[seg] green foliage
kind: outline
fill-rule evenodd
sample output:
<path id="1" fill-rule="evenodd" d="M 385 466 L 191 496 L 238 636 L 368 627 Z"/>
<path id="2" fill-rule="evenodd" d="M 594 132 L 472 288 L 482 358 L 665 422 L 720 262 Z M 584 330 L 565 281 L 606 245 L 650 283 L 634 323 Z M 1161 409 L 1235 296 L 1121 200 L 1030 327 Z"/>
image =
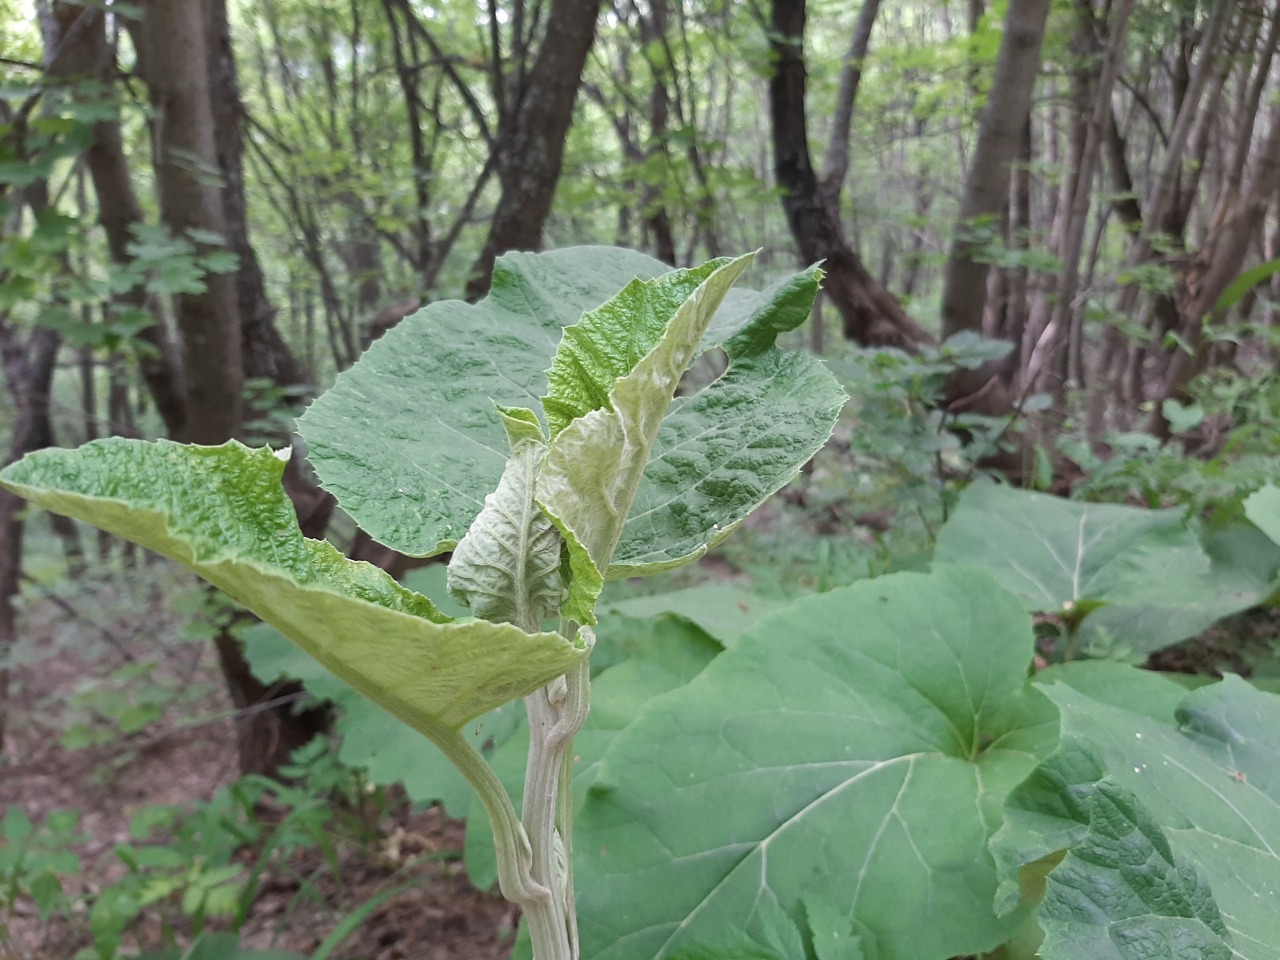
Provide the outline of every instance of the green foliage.
<path id="1" fill-rule="evenodd" d="M 806 599 L 757 625 L 688 684 L 648 703 L 609 747 L 580 817 L 578 843 L 587 853 L 578 867 L 584 955 L 616 960 L 673 956 L 726 927 L 760 937 L 759 906 L 774 902 L 791 913 L 820 876 L 821 888 L 879 957 L 942 957 L 991 949 L 1009 935 L 1014 921 L 997 921 L 990 908 L 997 875 L 984 850 L 1005 794 L 1051 750 L 1056 734 L 1052 708 L 1027 686 L 1025 666 L 1031 655 L 1030 622 L 1014 600 L 979 572 L 891 575 Z M 931 903 L 929 924 L 903 905 L 907 889 L 914 901 Z"/>
<path id="2" fill-rule="evenodd" d="M 1167 444 L 1146 433 L 1111 434 L 1105 438 L 1113 449 L 1111 457 L 1099 458 L 1085 444 L 1064 438 L 1060 447 L 1083 467 L 1087 473 L 1075 492 L 1086 500 L 1123 500 L 1135 498 L 1151 507 L 1185 505 L 1193 512 L 1201 513 L 1229 506 L 1280 474 L 1280 379 L 1269 373 L 1253 376 L 1221 368 L 1205 374 L 1192 383 L 1186 403 L 1167 399 L 1161 407 L 1174 436 Z"/>
<path id="3" fill-rule="evenodd" d="M 0 850 L 0 907 L 12 907 L 20 897 L 29 896 L 44 917 L 87 914 L 92 947 L 79 956 L 107 960 L 119 957 L 142 914 L 163 904 L 174 905 L 198 932 L 213 919 L 236 930 L 245 922 L 266 869 L 283 865 L 299 852 L 320 851 L 337 877 L 336 840 L 341 837 L 362 838 L 347 810 L 363 798 L 363 781 L 335 762 L 322 741 L 299 753 L 282 771 L 289 783 L 248 776 L 220 790 L 213 798 L 192 808 L 158 805 L 143 807 L 132 817 L 130 841 L 114 845 L 110 855 L 124 870 L 123 876 L 89 893 L 65 893 L 63 881 L 84 871 L 72 849 L 86 838 L 76 833 L 80 811 L 55 811 L 41 824 L 34 827 L 19 807 L 9 807 L 0 826 L 6 843 Z M 231 956 L 223 953 L 206 954 L 217 935 L 197 938 L 190 948 L 173 947 L 154 956 Z M 284 813 L 276 823 L 262 818 L 257 812 L 265 800 Z M 256 860 L 246 862 L 241 853 L 249 847 L 258 850 Z M 368 915 L 365 911 L 352 914 L 357 923 Z M 300 878 L 304 896 L 310 882 Z"/>
<path id="4" fill-rule="evenodd" d="M 454 545 L 450 590 L 488 619 L 454 618 L 372 566 L 348 562 L 330 544 L 303 539 L 280 483 L 285 460 L 268 450 L 104 440 L 74 452 L 45 449 L 5 469 L 1 483 L 43 506 L 87 520 L 182 562 L 245 605 L 346 682 L 434 741 L 476 790 L 494 830 L 497 876 L 505 894 L 520 904 L 546 960 L 569 950 L 572 895 L 552 861 L 571 801 L 557 805 L 563 752 L 587 716 L 587 656 L 595 643 L 593 608 L 606 577 L 656 572 L 696 559 L 790 477 L 825 441 L 845 396 L 818 360 L 776 350 L 776 337 L 805 319 L 817 290 L 817 270 L 760 294 L 742 294 L 718 317 L 720 304 L 753 257 L 709 264 L 692 282 L 637 280 L 610 298 L 613 281 L 648 269 L 645 259 L 625 251 L 585 248 L 546 255 L 514 255 L 501 261 L 490 296 L 477 305 L 437 304 L 392 333 L 310 410 L 301 424 L 313 458 L 353 517 L 400 548 L 428 554 Z M 486 712 L 528 694 L 530 790 L 519 822 L 508 790 L 461 730 Z M 233 900 L 231 868 L 169 880 L 185 888 L 184 907 L 200 918 Z M 725 376 L 680 402 L 671 402 L 698 352 L 721 344 L 730 362 Z M 472 452 L 491 448 L 495 433 L 504 434 L 510 457 L 497 453 L 492 477 Z M 127 892 L 94 905 L 113 917 L 126 914 L 139 898 Z M 437 455 L 462 436 L 473 446 L 433 464 L 423 456 L 423 436 Z M 538 363 L 551 361 L 547 398 L 535 396 Z M 559 350 L 537 352 L 583 310 L 588 318 L 565 331 Z M 541 632 L 540 620 L 560 606 L 560 632 Z M 539 416 L 545 400 L 560 418 L 546 434 Z M 637 328 L 635 310 L 654 312 Z M 473 491 L 496 488 L 481 504 Z"/>
<path id="5" fill-rule="evenodd" d="M 1274 542 L 1280 546 L 1280 487 L 1268 485 L 1255 492 L 1243 503 L 1246 516 Z"/>
<path id="6" fill-rule="evenodd" d="M 312 450 L 356 517 L 428 553 L 456 545 L 447 587 L 479 620 L 448 601 L 438 568 L 405 587 L 300 536 L 278 481 L 284 463 L 269 451 L 100 442 L 75 453 L 49 450 L 4 471 L 8 487 L 171 554 L 262 614 L 268 625 L 245 633 L 260 677 L 297 676 L 342 709 L 343 755 L 380 782 L 409 777 L 413 795 L 495 829 L 492 846 L 469 830 L 467 863 L 476 884 L 497 884 L 522 906 L 538 960 L 567 956 L 575 888 L 583 955 L 606 960 L 745 957 L 826 960 L 929 960 L 999 950 L 1010 959 L 1137 955 L 1274 956 L 1275 914 L 1254 902 L 1280 889 L 1275 852 L 1277 757 L 1266 732 L 1280 722 L 1280 701 L 1234 679 L 1193 691 L 1121 663 L 1066 663 L 1036 675 L 1033 612 L 1089 652 L 1131 655 L 1157 649 L 1269 597 L 1280 569 L 1280 505 L 1270 485 L 1200 526 L 1184 512 L 1080 503 L 978 483 L 964 493 L 939 534 L 931 573 L 887 573 L 783 606 L 722 585 L 647 596 L 601 595 L 606 579 L 664 570 L 698 557 L 795 472 L 828 435 L 841 394 L 819 363 L 780 352 L 774 340 L 807 316 L 818 275 L 812 270 L 761 293 L 728 294 L 747 258 L 604 292 L 596 286 L 644 261 L 594 248 L 506 260 L 489 300 L 432 307 L 377 349 L 306 416 Z M 101 941 L 115 951 L 125 922 L 148 904 L 175 897 L 198 927 L 215 915 L 241 922 L 267 859 L 304 844 L 327 850 L 328 807 L 250 779 L 198 829 L 171 820 L 171 844 L 133 843 L 116 851 L 130 874 L 95 900 L 89 916 Z M 979 366 L 996 351 L 965 340 L 920 359 L 881 354 L 890 402 L 925 405 L 956 365 Z M 721 345 L 729 368 L 709 386 L 675 397 L 696 353 Z M 265 835 L 249 819 L 254 791 L 275 789 L 293 812 L 279 830 Z M 263 849 L 252 867 L 230 858 L 220 829 Z M 952 481 L 935 452 L 926 489 L 940 507 Z M 434 739 L 457 770 L 406 735 L 407 724 Z M 17 867 L 13 890 L 31 891 L 42 867 Z M 574 888 L 564 887 L 556 850 L 573 851 Z M 454 445 L 441 461 L 425 460 L 424 436 Z M 552 374 L 540 399 L 532 347 Z M 573 312 L 586 314 L 552 350 L 553 335 Z M 342 783 L 315 753 L 316 782 Z M 12 830 L 31 850 L 30 827 L 14 818 Z M 527 694 L 528 722 L 508 701 Z M 358 690 L 395 716 L 372 711 Z M 589 675 L 594 711 L 583 711 Z M 559 611 L 559 631 L 540 627 Z"/>
<path id="7" fill-rule="evenodd" d="M 1046 940 L 1041 955 L 1048 958 L 1128 957 L 1132 956 L 1275 957 L 1278 928 L 1273 902 L 1280 891 L 1280 863 L 1272 843 L 1280 831 L 1280 795 L 1277 791 L 1277 757 L 1271 732 L 1280 718 L 1280 700 L 1231 677 L 1185 696 L 1173 716 L 1157 718 L 1116 703 L 1103 703 L 1060 683 L 1044 688 L 1060 709 L 1063 736 L 1058 750 L 1011 797 L 1004 826 L 992 845 L 1003 869 L 1006 898 L 1026 892 L 1027 867 L 1051 854 L 1067 857 L 1048 874 L 1041 914 Z"/>
<path id="8" fill-rule="evenodd" d="M 152 661 L 125 664 L 106 678 L 87 678 L 78 684 L 78 688 L 67 701 L 67 711 L 61 719 L 64 724 L 62 739 L 64 745 L 71 749 L 109 743 L 124 735 L 136 733 L 160 718 L 174 697 L 174 691 L 167 685 L 150 679 L 158 664 Z"/>
<path id="9" fill-rule="evenodd" d="M 942 564 L 978 564 L 991 571 L 1002 584 L 1021 598 L 1027 610 L 1051 615 L 1061 624 L 1064 643 L 1058 652 L 1069 657 L 1078 650 L 1105 655 L 1137 657 L 1193 636 L 1221 618 L 1259 604 L 1277 587 L 1280 553 L 1262 557 L 1260 583 L 1257 562 L 1232 550 L 1220 533 L 1213 542 L 1217 555 L 1212 555 L 1180 509 L 1156 511 L 1113 505 L 1079 503 L 979 482 L 968 489 L 938 539 L 934 560 Z"/>
<path id="10" fill-rule="evenodd" d="M 854 466 L 874 478 L 875 489 L 859 489 L 861 505 L 871 508 L 890 489 L 894 506 L 920 509 L 935 523 L 945 516 L 952 481 L 972 476 L 979 461 L 996 449 L 1010 420 L 970 414 L 949 414 L 940 407 L 947 377 L 957 370 L 975 369 L 1006 356 L 1011 345 L 961 332 L 940 346 L 912 355 L 893 349 L 859 350 L 832 365 L 855 399 L 848 412 L 852 422 L 847 441 Z M 838 497 L 842 492 L 833 487 L 825 496 Z"/>
<path id="11" fill-rule="evenodd" d="M 68 848 L 83 837 L 76 833 L 79 817 L 77 811 L 53 811 L 39 827 L 35 826 L 20 808 L 11 805 L 0 822 L 0 834 L 5 842 L 0 847 L 0 907 L 11 908 L 21 896 L 29 896 L 36 906 L 42 919 L 46 919 L 69 906 L 69 897 L 64 893 L 63 879 L 81 873 L 80 859 Z"/>

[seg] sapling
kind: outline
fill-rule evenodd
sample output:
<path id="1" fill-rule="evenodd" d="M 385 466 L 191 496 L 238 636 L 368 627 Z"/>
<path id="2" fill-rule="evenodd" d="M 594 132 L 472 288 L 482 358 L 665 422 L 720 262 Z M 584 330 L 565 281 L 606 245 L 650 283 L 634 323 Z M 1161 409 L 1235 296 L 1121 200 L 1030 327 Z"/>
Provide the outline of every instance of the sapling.
<path id="1" fill-rule="evenodd" d="M 815 267 L 760 292 L 730 290 L 754 259 L 751 255 L 675 272 L 646 256 L 618 249 L 585 247 L 544 254 L 511 254 L 498 261 L 490 295 L 478 304 L 438 302 L 405 321 L 376 343 L 300 420 L 299 431 L 321 482 L 363 528 L 386 546 L 423 558 L 450 550 L 448 589 L 474 616 L 453 619 L 373 566 L 348 560 L 328 543 L 304 539 L 279 481 L 290 452 L 113 439 L 31 455 L 0 474 L 3 485 L 47 508 L 88 521 L 184 563 L 275 627 L 340 678 L 428 737 L 473 785 L 493 825 L 500 890 L 523 909 L 536 960 L 568 960 L 578 955 L 572 876 L 572 739 L 587 717 L 595 606 L 605 581 L 668 570 L 699 558 L 796 473 L 829 436 L 845 395 L 818 359 L 777 349 L 775 339 L 807 318 L 821 274 Z M 464 730 L 488 711 L 523 696 L 529 718 L 530 744 L 521 812 Z M 692 395 L 676 397 L 684 375 L 701 352 L 722 347 L 729 366 L 716 381 Z"/>

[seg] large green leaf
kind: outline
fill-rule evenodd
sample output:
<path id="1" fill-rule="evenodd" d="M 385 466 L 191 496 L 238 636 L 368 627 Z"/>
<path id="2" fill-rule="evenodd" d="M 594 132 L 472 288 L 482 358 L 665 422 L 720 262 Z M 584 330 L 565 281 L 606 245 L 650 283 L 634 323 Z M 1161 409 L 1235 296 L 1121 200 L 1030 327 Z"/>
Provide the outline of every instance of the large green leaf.
<path id="1" fill-rule="evenodd" d="M 762 353 L 730 358 L 730 367 L 720 379 L 692 397 L 678 399 L 663 422 L 608 574 L 610 580 L 653 573 L 691 562 L 728 535 L 753 509 L 788 482 L 827 441 L 847 396 L 823 363 L 810 355 L 770 349 Z"/>
<path id="2" fill-rule="evenodd" d="M 689 620 L 726 647 L 734 645 L 740 636 L 783 605 L 781 601 L 765 597 L 726 582 L 714 582 L 676 590 L 638 596 L 627 596 L 621 593 L 611 595 L 607 589 L 597 608 L 603 624 L 612 616 L 649 617 L 670 614 Z M 608 644 L 598 644 L 593 656 L 593 665 L 603 654 L 608 656 Z"/>
<path id="3" fill-rule="evenodd" d="M 1080 625 L 1081 644 L 1095 654 L 1133 657 L 1166 647 L 1196 634 L 1223 617 L 1258 604 L 1267 594 L 1256 575 L 1225 558 L 1210 557 L 1180 510 L 1147 510 L 1116 505 L 1083 503 L 980 482 L 965 491 L 956 510 L 938 536 L 935 562 L 978 565 L 992 573 L 1003 586 L 1020 596 L 1029 611 L 1056 613 Z"/>
<path id="4" fill-rule="evenodd" d="M 1007 896 L 1033 863 L 1050 864 L 1065 851 L 1072 856 L 1069 872 L 1059 877 L 1050 871 L 1041 922 L 1048 937 L 1045 956 L 1073 960 L 1096 957 L 1235 956 L 1256 960 L 1280 958 L 1280 749 L 1274 733 L 1280 728 L 1280 698 L 1258 691 L 1236 677 L 1187 694 L 1172 722 L 1092 698 L 1060 682 L 1044 689 L 1061 711 L 1063 739 L 1059 750 L 1010 797 L 1005 824 L 992 845 L 1007 870 L 1002 888 Z M 1180 942 L 1193 947 L 1171 952 L 1169 944 Z"/>
<path id="5" fill-rule="evenodd" d="M 1081 632 L 1084 648 L 1094 655 L 1115 654 L 1122 658 L 1140 656 L 1199 634 L 1220 619 L 1267 602 L 1280 585 L 1280 549 L 1250 523 L 1228 522 L 1205 529 L 1201 536 L 1202 546 L 1211 563 L 1208 572 L 1197 581 L 1183 584 L 1182 602 L 1171 603 L 1163 600 L 1147 604 L 1113 603 L 1097 609 L 1085 619 Z"/>
<path id="6" fill-rule="evenodd" d="M 926 960 L 992 949 L 1010 934 L 1018 918 L 996 918 L 991 907 L 997 876 L 986 846 L 1006 794 L 1051 749 L 1057 732 L 1052 709 L 1025 681 L 1032 651 L 1031 623 L 1017 601 L 980 572 L 950 569 L 929 575 L 896 574 L 808 598 L 759 624 L 685 686 L 649 701 L 610 745 L 577 824 L 575 864 L 584 955 L 599 960 L 652 960 L 680 955 L 732 928 L 760 938 L 760 909 L 776 903 L 791 913 L 815 889 L 842 908 L 868 960 Z"/>
<path id="7" fill-rule="evenodd" d="M 619 541 L 657 434 L 683 375 L 694 358 L 713 315 L 725 294 L 755 258 L 751 254 L 719 265 L 678 308 L 663 329 L 660 339 L 626 374 L 612 383 L 606 405 L 579 416 L 554 437 L 537 483 L 538 502 L 560 530 L 569 549 L 573 577 L 563 614 L 579 622 L 594 623 L 592 609 Z"/>
<path id="8" fill-rule="evenodd" d="M 1255 492 L 1246 499 L 1244 505 L 1246 516 L 1274 542 L 1280 546 L 1280 487 L 1268 485 Z"/>
<path id="9" fill-rule="evenodd" d="M 979 565 L 1022 599 L 1028 611 L 1071 612 L 1074 608 L 1112 603 L 1176 600 L 1185 597 L 1185 587 L 1208 573 L 1209 561 L 1192 531 L 1186 527 L 1184 510 L 1147 510 L 1115 505 L 1077 502 L 989 483 L 975 483 L 963 493 L 956 509 L 939 534 L 935 554 L 937 562 Z"/>
<path id="10" fill-rule="evenodd" d="M 539 254 L 509 253 L 497 260 L 490 295 L 475 305 L 454 301 L 436 302 L 404 321 L 374 344 L 301 418 L 298 426 L 323 485 L 352 517 L 378 541 L 410 555 L 430 556 L 456 545 L 481 509 L 484 496 L 496 487 L 507 459 L 508 444 L 494 404 L 539 410 L 549 365 L 564 327 L 611 297 L 636 277 L 654 277 L 669 268 L 642 254 L 612 248 L 581 247 Z"/>
<path id="11" fill-rule="evenodd" d="M 48 509 L 87 521 L 185 564 L 272 625 L 343 680 L 428 736 L 448 735 L 482 714 L 545 684 L 586 657 L 586 651 L 554 633 L 528 634 L 510 625 L 467 620 L 450 622 L 429 600 L 406 589 L 376 567 L 347 560 L 327 543 L 305 539 L 299 532 L 291 504 L 280 485 L 285 460 L 268 449 L 252 450 L 233 441 L 220 447 L 193 447 L 170 443 L 112 439 L 93 442 L 75 451 L 49 449 L 30 455 L 0 474 L 4 486 Z"/>
<path id="12" fill-rule="evenodd" d="M 552 437 L 574 420 L 594 410 L 610 407 L 610 393 L 615 383 L 630 372 L 661 340 L 672 317 L 714 271 L 729 262 L 720 258 L 692 270 L 676 270 L 650 280 L 636 279 L 595 310 L 587 312 L 578 323 L 566 327 L 547 376 L 548 392 L 543 403 Z"/>

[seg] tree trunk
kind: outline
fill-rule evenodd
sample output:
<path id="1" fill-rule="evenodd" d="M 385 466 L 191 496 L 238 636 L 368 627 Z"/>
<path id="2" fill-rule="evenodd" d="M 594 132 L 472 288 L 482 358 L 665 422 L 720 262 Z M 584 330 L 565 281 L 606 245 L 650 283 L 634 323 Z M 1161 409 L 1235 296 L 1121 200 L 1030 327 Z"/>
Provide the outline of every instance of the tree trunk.
<path id="1" fill-rule="evenodd" d="M 0 317 L 0 368 L 15 409 L 10 450 L 3 462 L 6 466 L 28 453 L 52 445 L 52 429 L 49 411 L 49 398 L 56 357 L 61 343 L 60 336 L 49 328 L 37 327 L 24 344 L 14 325 L 5 317 Z M 9 688 L 9 673 L 5 662 L 17 637 L 15 600 L 21 587 L 25 501 L 9 491 L 0 489 L 0 749 L 4 744 Z"/>
<path id="2" fill-rule="evenodd" d="M 177 320 L 185 351 L 187 378 L 184 421 L 176 439 L 213 445 L 234 437 L 242 427 L 242 396 L 245 375 L 268 378 L 279 386 L 298 386 L 309 378 L 276 330 L 261 270 L 247 234 L 242 168 L 241 105 L 223 0 L 153 0 L 135 31 L 140 70 L 148 84 L 155 113 L 154 152 L 162 218 L 176 236 L 195 230 L 218 234 L 241 259 L 236 274 L 206 274 L 202 293 L 180 295 L 176 300 Z M 214 641 L 232 702 L 242 712 L 236 728 L 241 772 L 274 775 L 296 749 L 326 727 L 325 710 L 295 712 L 289 704 L 267 707 L 271 699 L 299 691 L 297 684 L 265 686 L 253 677 L 233 628 L 242 615 L 223 625 Z M 300 480 L 295 466 L 291 487 L 300 513 L 327 515 L 322 506 L 325 496 Z M 316 504 L 298 505 L 299 494 L 310 494 Z"/>
<path id="3" fill-rule="evenodd" d="M 1011 164 L 1017 159 L 1040 65 L 1040 53 L 1051 0 L 1009 0 L 1001 48 L 961 202 L 960 211 L 945 272 L 942 305 L 942 335 L 944 339 L 960 331 L 981 331 L 987 295 L 988 258 L 983 256 L 992 238 L 988 228 L 999 220 L 1008 206 Z"/>
<path id="4" fill-rule="evenodd" d="M 1180 349 L 1173 355 L 1162 384 L 1161 399 L 1179 397 L 1203 363 L 1204 322 L 1230 283 L 1243 271 L 1251 242 L 1257 237 L 1265 222 L 1267 212 L 1280 190 L 1280 105 L 1271 109 L 1269 134 L 1258 152 L 1256 167 L 1246 193 L 1225 198 L 1214 219 L 1218 226 L 1198 255 L 1186 283 L 1190 299 L 1183 309 L 1184 323 L 1182 333 L 1188 349 Z M 1155 404 L 1149 424 L 1150 431 L 1163 438 L 1169 436 L 1169 427 L 1163 416 L 1160 404 Z"/>
<path id="5" fill-rule="evenodd" d="M 111 261 L 122 266 L 133 260 L 128 248 L 133 239 L 133 228 L 143 222 L 143 212 L 134 187 L 125 153 L 119 119 L 114 117 L 94 122 L 84 160 L 92 182 Z M 152 324 L 138 334 L 145 348 L 136 352 L 139 369 L 168 433 L 175 435 L 182 429 L 186 417 L 184 376 L 181 362 L 167 334 L 161 306 L 139 285 L 113 295 L 111 308 L 116 311 L 134 311 L 152 316 Z M 54 7 L 54 18 L 58 32 L 58 55 L 49 72 L 63 76 L 91 77 L 100 81 L 106 89 L 114 89 L 117 77 L 114 53 L 106 37 L 104 10 L 61 2 Z"/>
<path id="6" fill-rule="evenodd" d="M 190 231 L 215 234 L 230 241 L 222 199 L 209 174 L 219 171 L 210 88 L 209 40 L 204 5 L 198 0 L 150 0 L 134 31 L 140 71 L 148 85 L 153 113 L 153 151 L 162 220 L 175 236 L 191 238 Z M 220 444 L 240 431 L 244 375 L 236 281 L 233 275 L 208 273 L 201 292 L 177 294 L 175 303 L 187 377 L 186 418 L 177 439 L 193 443 Z M 196 240 L 197 249 L 210 250 L 208 244 Z"/>
<path id="7" fill-rule="evenodd" d="M 535 250 L 541 246 L 543 228 L 549 214 L 560 175 L 565 144 L 586 59 L 594 38 L 600 0 L 552 0 L 545 33 L 536 59 L 524 79 L 517 102 L 504 111 L 503 126 L 499 131 L 497 170 L 501 186 L 501 194 L 484 248 L 472 267 L 466 295 L 475 300 L 487 293 L 496 256 L 509 250 Z"/>
<path id="8" fill-rule="evenodd" d="M 209 86 L 216 156 L 223 183 L 221 195 L 227 242 L 240 260 L 234 276 L 239 317 L 244 375 L 251 378 L 264 378 L 283 388 L 303 386 L 311 381 L 311 375 L 295 356 L 280 334 L 275 322 L 276 311 L 266 294 L 264 277 L 248 233 L 244 187 L 242 126 L 244 115 L 227 16 L 226 0 L 207 0 L 209 11 Z"/>
<path id="9" fill-rule="evenodd" d="M 1104 54 L 1095 48 L 1088 53 L 1102 56 L 1101 69 L 1095 85 L 1083 143 L 1069 181 L 1074 188 L 1064 214 L 1065 219 L 1057 252 L 1061 267 L 1056 298 L 1049 323 L 1036 350 L 1043 356 L 1028 358 L 1028 379 L 1042 389 L 1051 390 L 1059 402 L 1064 398 L 1070 358 L 1061 348 L 1070 341 L 1069 333 L 1077 307 L 1076 303 L 1086 227 L 1089 217 L 1096 172 L 1107 127 L 1112 115 L 1112 93 L 1123 55 L 1128 23 L 1135 0 L 1120 0 L 1110 24 L 1110 39 Z M 1085 2 L 1079 4 L 1082 36 L 1094 38 L 1092 5 Z M 1055 354 L 1053 363 L 1044 358 L 1041 349 L 1042 345 L 1053 345 L 1043 352 Z"/>
<path id="10" fill-rule="evenodd" d="M 873 28 L 879 11 L 880 0 L 863 0 L 854 27 L 849 49 L 843 60 L 830 137 L 824 157 L 821 184 L 823 191 L 833 208 L 833 215 L 839 218 L 839 198 L 849 167 L 849 143 L 852 118 Z"/>
<path id="11" fill-rule="evenodd" d="M 826 274 L 824 289 L 841 314 L 844 335 L 862 345 L 885 345 L 913 349 L 933 339 L 909 317 L 893 296 L 874 279 L 847 240 L 822 191 L 813 168 L 808 144 L 805 105 L 806 69 L 802 44 L 806 17 L 805 0 L 773 0 L 770 41 L 775 67 L 768 85 L 775 175 L 782 192 L 782 205 L 801 258 L 808 263 L 823 261 Z"/>

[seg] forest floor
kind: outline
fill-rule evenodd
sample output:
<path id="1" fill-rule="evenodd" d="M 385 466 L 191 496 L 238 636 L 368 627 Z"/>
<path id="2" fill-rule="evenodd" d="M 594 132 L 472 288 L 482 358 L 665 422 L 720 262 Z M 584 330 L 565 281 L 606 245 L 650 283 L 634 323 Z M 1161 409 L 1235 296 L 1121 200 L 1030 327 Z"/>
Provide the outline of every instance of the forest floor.
<path id="1" fill-rule="evenodd" d="M 80 858 L 82 873 L 62 880 L 71 896 L 100 890 L 127 874 L 115 847 L 131 842 L 131 823 L 138 812 L 158 804 L 189 808 L 209 799 L 238 776 L 233 724 L 211 644 L 181 637 L 184 619 L 157 596 L 153 619 L 142 629 L 134 589 L 104 599 L 101 584 L 95 600 L 75 599 L 82 622 L 67 617 L 67 601 L 38 600 L 29 604 L 8 707 L 8 731 L 0 761 L 0 818 L 14 804 L 37 826 L 56 810 L 79 810 L 78 838 L 69 848 Z M 333 955 L 334 960 L 489 960 L 510 954 L 518 913 L 496 893 L 478 892 L 468 883 L 461 860 L 463 828 L 434 809 L 415 811 L 391 794 L 384 811 L 364 818 L 363 829 L 334 834 L 329 851 L 311 844 L 270 859 L 241 932 L 241 946 L 311 953 L 350 912 L 379 895 L 393 891 Z M 43 921 L 29 898 L 20 898 L 7 916 L 0 889 L 0 959 L 69 960 L 94 943 L 87 909 L 79 903 Z M 176 894 L 140 910 L 126 928 L 123 953 L 164 945 L 169 934 L 186 943 L 193 928 Z M 140 663 L 150 683 L 173 694 L 156 719 L 131 734 L 119 733 L 118 716 L 111 716 L 116 677 L 138 675 Z M 247 847 L 234 853 L 249 876 L 260 852 Z M 101 741 L 73 747 L 63 742 L 69 738 Z M 228 920 L 211 919 L 209 929 L 226 929 Z"/>
<path id="2" fill-rule="evenodd" d="M 0 757 L 0 827 L 12 805 L 38 826 L 55 810 L 79 810 L 78 835 L 70 849 L 80 858 L 81 872 L 62 878 L 72 906 L 42 920 L 30 898 L 19 897 L 8 915 L 3 847 L 0 843 L 0 960 L 72 960 L 95 941 L 83 895 L 97 894 L 128 874 L 117 848 L 139 840 L 130 833 L 137 815 L 164 805 L 197 810 L 238 778 L 234 723 L 200 608 L 205 595 L 188 575 L 161 564 L 119 573 L 114 579 L 73 582 L 51 574 L 41 578 L 64 592 L 32 585 L 26 592 L 22 637 L 14 659 L 7 736 Z M 281 843 L 265 858 L 263 841 L 289 811 L 265 802 L 253 809 L 262 829 L 256 842 L 232 848 L 238 883 L 267 863 L 240 930 L 242 947 L 312 953 L 353 911 L 383 896 L 331 960 L 496 960 L 510 955 L 518 913 L 495 892 L 477 892 L 468 882 L 462 862 L 463 828 L 434 809 L 415 810 L 392 790 L 342 805 L 312 793 L 334 816 L 324 821 L 324 842 Z M 1280 667 L 1274 657 L 1280 625 L 1276 612 L 1255 611 L 1214 626 L 1201 637 L 1162 652 L 1149 663 L 1155 669 L 1204 674 L 1232 670 L 1280 688 Z M 179 890 L 137 910 L 125 931 L 124 953 L 192 939 L 193 923 Z M 228 918 L 211 918 L 209 929 L 228 929 Z M 182 856 L 192 856 L 189 838 Z"/>

